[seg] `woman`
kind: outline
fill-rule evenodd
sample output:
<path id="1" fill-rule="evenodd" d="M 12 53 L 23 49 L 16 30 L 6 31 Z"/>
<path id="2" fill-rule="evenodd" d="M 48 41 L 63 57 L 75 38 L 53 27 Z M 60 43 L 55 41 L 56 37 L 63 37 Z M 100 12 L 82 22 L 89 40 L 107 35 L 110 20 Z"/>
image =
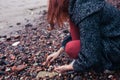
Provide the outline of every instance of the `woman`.
<path id="1" fill-rule="evenodd" d="M 71 70 L 73 70 L 77 72 L 83 72 L 91 70 L 91 69 L 97 71 L 111 70 L 115 70 L 120 69 L 120 21 L 120 11 L 114 7 L 107 3 L 103 0 L 49 0 L 48 19 L 48 20 L 50 23 L 51 24 L 57 23 L 61 26 L 64 22 L 65 21 L 69 20 L 70 24 L 70 29 L 71 37 L 65 38 L 65 39 L 62 46 L 58 52 L 52 54 L 47 57 L 46 62 L 46 63 L 51 62 L 55 59 L 56 59 L 59 54 L 65 49 L 66 52 L 70 57 L 75 59 L 75 60 L 72 64 L 60 66 L 55 68 L 55 72 L 56 71 L 60 73 Z"/>

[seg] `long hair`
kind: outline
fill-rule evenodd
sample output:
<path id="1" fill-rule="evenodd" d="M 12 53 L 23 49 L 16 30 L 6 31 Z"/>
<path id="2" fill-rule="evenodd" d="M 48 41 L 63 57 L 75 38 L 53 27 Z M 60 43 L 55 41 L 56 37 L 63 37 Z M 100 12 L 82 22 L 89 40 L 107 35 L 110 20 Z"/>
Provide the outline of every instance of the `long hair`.
<path id="1" fill-rule="evenodd" d="M 66 22 L 68 19 L 68 6 L 69 0 L 49 0 L 48 13 L 48 18 L 47 16 L 49 24 L 52 25 L 54 25 L 56 23 L 60 26 L 62 26 L 65 20 Z M 52 27 L 54 26 L 50 26 Z"/>

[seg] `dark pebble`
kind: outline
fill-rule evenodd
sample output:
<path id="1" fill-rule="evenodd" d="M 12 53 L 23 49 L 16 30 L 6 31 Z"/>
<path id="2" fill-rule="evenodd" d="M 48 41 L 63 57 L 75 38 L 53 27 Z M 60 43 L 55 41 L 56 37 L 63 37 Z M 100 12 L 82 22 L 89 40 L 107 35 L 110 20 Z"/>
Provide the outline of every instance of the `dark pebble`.
<path id="1" fill-rule="evenodd" d="M 6 59 L 7 57 L 6 56 L 2 56 L 1 59 Z"/>
<path id="2" fill-rule="evenodd" d="M 63 33 L 69 33 L 69 31 L 67 30 L 63 30 Z"/>
<path id="3" fill-rule="evenodd" d="M 47 13 L 47 11 L 45 10 L 43 10 L 43 15 L 46 15 Z"/>
<path id="4" fill-rule="evenodd" d="M 37 28 L 32 28 L 32 30 L 37 30 Z"/>
<path id="5" fill-rule="evenodd" d="M 16 25 L 20 25 L 22 24 L 18 22 L 17 24 L 16 22 Z"/>
<path id="6" fill-rule="evenodd" d="M 8 41 L 12 40 L 10 36 L 9 38 L 5 39 Z"/>
<path id="7" fill-rule="evenodd" d="M 29 23 L 24 26 L 26 27 L 30 27 L 34 26 L 30 23 Z"/>
<path id="8" fill-rule="evenodd" d="M 6 67 L 5 66 L 1 66 L 0 69 L 1 71 L 5 71 Z"/>
<path id="9" fill-rule="evenodd" d="M 2 35 L 4 36 L 0 36 L 0 38 L 7 38 L 7 35 Z"/>
<path id="10" fill-rule="evenodd" d="M 82 80 L 81 76 L 75 76 L 73 80 Z"/>
<path id="11" fill-rule="evenodd" d="M 10 63 L 2 59 L 0 61 L 0 65 L 6 65 Z"/>
<path id="12" fill-rule="evenodd" d="M 11 28 L 14 26 L 9 26 Z"/>
<path id="13" fill-rule="evenodd" d="M 4 75 L 6 73 L 4 71 L 0 71 L 0 75 Z"/>

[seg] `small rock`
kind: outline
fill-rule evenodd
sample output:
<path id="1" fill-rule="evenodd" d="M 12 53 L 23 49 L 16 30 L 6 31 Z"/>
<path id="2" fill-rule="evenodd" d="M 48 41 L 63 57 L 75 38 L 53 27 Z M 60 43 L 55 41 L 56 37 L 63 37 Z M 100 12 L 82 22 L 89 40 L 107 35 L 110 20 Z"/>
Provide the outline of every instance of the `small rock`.
<path id="1" fill-rule="evenodd" d="M 109 75 L 108 77 L 109 79 L 113 78 L 113 75 Z"/>
<path id="2" fill-rule="evenodd" d="M 12 36 L 16 39 L 20 38 L 20 35 L 19 34 L 15 34 Z"/>
<path id="3" fill-rule="evenodd" d="M 17 24 L 16 22 L 16 25 L 20 25 L 22 24 L 18 22 Z"/>
<path id="4" fill-rule="evenodd" d="M 81 80 L 83 79 L 79 76 L 76 76 L 76 78 L 75 76 L 73 80 Z"/>
<path id="5" fill-rule="evenodd" d="M 45 10 L 44 9 L 42 14 L 45 15 L 47 14 L 47 11 Z"/>
<path id="6" fill-rule="evenodd" d="M 41 71 L 40 71 L 37 76 L 36 78 L 39 79 L 39 78 L 43 78 L 47 76 L 49 77 L 53 77 L 59 74 L 55 72 L 53 72 Z"/>
<path id="7" fill-rule="evenodd" d="M 62 76 L 62 74 L 59 74 L 59 76 Z"/>
<path id="8" fill-rule="evenodd" d="M 2 56 L 1 59 L 6 59 L 7 57 L 6 56 Z"/>
<path id="9" fill-rule="evenodd" d="M 11 28 L 14 26 L 9 26 Z"/>
<path id="10" fill-rule="evenodd" d="M 6 69 L 6 67 L 5 66 L 1 66 L 0 69 L 0 71 L 5 71 Z"/>
<path id="11" fill-rule="evenodd" d="M 69 31 L 67 30 L 63 30 L 63 33 L 69 33 Z"/>
<path id="12" fill-rule="evenodd" d="M 0 38 L 0 42 L 4 42 L 5 40 L 5 38 Z"/>
<path id="13" fill-rule="evenodd" d="M 0 65 L 7 65 L 8 63 L 8 62 L 2 59 L 1 61 L 0 59 Z"/>
<path id="14" fill-rule="evenodd" d="M 15 60 L 15 56 L 12 54 L 10 54 L 10 58 L 13 60 Z"/>
<path id="15" fill-rule="evenodd" d="M 20 80 L 23 80 L 24 78 L 25 77 L 21 77 Z"/>
<path id="16" fill-rule="evenodd" d="M 20 71 L 26 68 L 28 66 L 26 65 L 17 65 L 19 66 L 14 66 L 12 67 L 12 71 Z"/>
<path id="17" fill-rule="evenodd" d="M 21 43 L 20 42 L 20 41 L 13 43 L 12 46 L 16 46 Z"/>
<path id="18" fill-rule="evenodd" d="M 39 63 L 34 63 L 33 66 L 37 66 L 38 64 Z"/>
<path id="19" fill-rule="evenodd" d="M 24 26 L 26 27 L 30 27 L 34 26 L 30 23 L 29 23 Z"/>
<path id="20" fill-rule="evenodd" d="M 0 71 L 0 75 L 4 75 L 6 73 L 4 71 Z"/>
<path id="21" fill-rule="evenodd" d="M 107 74 L 112 74 L 116 71 L 106 70 L 105 70 L 104 73 Z"/>
<path id="22" fill-rule="evenodd" d="M 5 72 L 6 71 L 7 72 L 12 70 L 10 68 L 6 68 Z"/>
<path id="23" fill-rule="evenodd" d="M 6 40 L 9 41 L 11 40 L 11 37 L 9 36 L 7 36 Z"/>
<path id="24" fill-rule="evenodd" d="M 35 28 L 32 28 L 32 30 L 37 30 L 36 26 Z"/>
<path id="25" fill-rule="evenodd" d="M 1 38 L 7 38 L 7 35 L 4 35 L 0 37 Z"/>

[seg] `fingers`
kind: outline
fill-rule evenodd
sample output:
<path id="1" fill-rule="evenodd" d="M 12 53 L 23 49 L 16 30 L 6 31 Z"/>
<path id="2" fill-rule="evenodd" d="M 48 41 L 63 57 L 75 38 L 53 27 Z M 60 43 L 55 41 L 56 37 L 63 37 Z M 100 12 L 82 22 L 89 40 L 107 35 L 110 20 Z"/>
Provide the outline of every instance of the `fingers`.
<path id="1" fill-rule="evenodd" d="M 54 70 L 55 72 L 62 73 L 66 71 L 63 66 L 58 66 L 60 67 L 55 67 Z"/>
<path id="2" fill-rule="evenodd" d="M 48 56 L 46 60 L 46 64 L 50 62 L 52 58 L 51 56 Z"/>
<path id="3" fill-rule="evenodd" d="M 56 59 L 54 58 L 55 57 L 51 58 L 50 62 L 52 62 Z"/>
<path id="4" fill-rule="evenodd" d="M 55 67 L 54 70 L 56 72 L 61 73 L 61 69 L 59 67 Z"/>

